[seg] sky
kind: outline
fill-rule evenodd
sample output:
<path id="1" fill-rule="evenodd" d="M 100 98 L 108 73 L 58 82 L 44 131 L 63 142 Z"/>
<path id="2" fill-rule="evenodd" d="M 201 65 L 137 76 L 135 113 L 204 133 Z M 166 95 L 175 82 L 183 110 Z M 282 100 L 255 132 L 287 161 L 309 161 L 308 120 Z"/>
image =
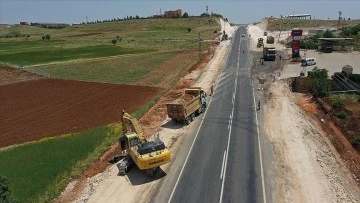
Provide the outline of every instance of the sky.
<path id="1" fill-rule="evenodd" d="M 280 17 L 280 15 L 303 14 L 310 14 L 317 19 L 338 19 L 338 11 L 342 11 L 342 16 L 346 18 L 356 19 L 360 19 L 360 0 L 347 0 L 341 1 L 329 0 L 325 1 L 309 0 L 210 0 L 206 1 L 198 0 L 146 0 L 70 0 L 0 0 L 0 24 L 17 24 L 21 21 L 30 22 L 55 23 L 79 23 L 89 21 L 103 20 L 138 15 L 142 17 L 146 17 L 158 14 L 162 11 L 181 9 L 191 15 L 199 15 L 206 11 L 206 6 L 208 6 L 208 11 L 221 14 L 233 23 L 240 24 L 250 23 L 259 21 L 264 17 Z"/>

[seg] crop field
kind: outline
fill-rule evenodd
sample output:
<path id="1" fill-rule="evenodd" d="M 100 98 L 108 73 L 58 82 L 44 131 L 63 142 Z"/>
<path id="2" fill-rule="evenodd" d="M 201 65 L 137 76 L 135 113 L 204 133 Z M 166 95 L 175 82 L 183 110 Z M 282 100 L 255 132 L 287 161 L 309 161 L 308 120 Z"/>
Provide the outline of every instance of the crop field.
<path id="1" fill-rule="evenodd" d="M 208 49 L 220 32 L 219 20 L 215 18 L 189 18 L 187 19 L 146 19 L 71 26 L 63 29 L 48 29 L 31 26 L 0 26 L 0 63 L 22 68 L 13 68 L 0 65 L 0 175 L 8 178 L 15 198 L 21 202 L 49 202 L 55 198 L 73 178 L 77 178 L 86 168 L 91 163 L 116 142 L 121 130 L 119 123 L 122 109 L 139 118 L 155 103 L 157 99 L 169 89 L 199 61 L 199 44 L 196 40 L 200 33 L 207 41 L 202 42 L 201 53 Z M 41 39 L 46 34 L 50 35 L 51 39 Z M 116 44 L 111 43 L 116 38 Z"/>
<path id="2" fill-rule="evenodd" d="M 42 47 L 37 49 L 15 50 L 8 50 L 2 51 L 1 57 L 3 57 L 7 63 L 14 64 L 22 66 L 26 65 L 47 64 L 45 63 L 57 62 L 86 59 L 92 58 L 112 56 L 116 56 L 128 54 L 136 54 L 140 53 L 149 52 L 149 50 L 144 50 L 129 48 L 123 48 L 110 45 L 96 45 L 98 46 L 93 46 L 70 48 L 63 48 L 61 47 L 57 48 L 47 47 Z"/>
<path id="3" fill-rule="evenodd" d="M 67 185 L 69 178 L 78 176 L 84 168 L 98 157 L 102 152 L 116 141 L 120 133 L 121 129 L 121 125 L 110 125 L 99 127 L 85 131 L 80 133 L 76 133 L 54 138 L 47 138 L 43 140 L 25 144 L 4 151 L 0 151 L 0 175 L 7 177 L 10 182 L 10 188 L 14 196 L 18 202 L 49 202 Z"/>
<path id="4" fill-rule="evenodd" d="M 57 62 L 109 56 L 129 55 L 146 52 L 155 52 L 167 50 L 198 50 L 198 43 L 196 39 L 200 33 L 203 38 L 212 40 L 216 38 L 220 30 L 217 18 L 190 18 L 186 19 L 153 19 L 133 20 L 82 25 L 76 25 L 61 29 L 47 29 L 30 26 L 22 26 L 0 27 L 0 37 L 10 33 L 18 33 L 22 35 L 31 35 L 27 37 L 0 38 L 0 62 L 16 65 L 26 66 L 40 65 Z M 50 34 L 51 40 L 42 40 L 43 34 Z M 203 43 L 202 49 L 205 50 L 209 47 L 210 43 Z M 110 41 L 117 38 L 117 42 L 114 46 Z M 191 33 L 186 29 L 191 28 Z"/>
<path id="5" fill-rule="evenodd" d="M 54 79 L 39 79 L 41 80 L 30 81 L 0 86 L 0 109 L 1 113 L 0 118 L 0 147 L 4 147 L 15 144 L 36 140 L 50 136 L 57 136 L 73 132 L 79 132 L 91 128 L 119 121 L 121 110 L 125 110 L 129 112 L 134 112 L 140 107 L 146 104 L 160 92 L 160 88 L 152 87 L 133 86 L 73 81 Z"/>
<path id="6" fill-rule="evenodd" d="M 183 67 L 190 67 L 197 62 L 198 58 L 193 52 L 157 52 L 150 54 L 139 54 L 135 56 L 130 56 L 106 58 L 86 60 L 71 63 L 70 67 L 68 63 L 61 63 L 27 68 L 32 72 L 42 73 L 46 72 L 51 76 L 55 75 L 58 78 L 76 80 L 83 80 L 95 82 L 101 82 L 121 84 L 140 85 L 165 87 L 173 80 L 178 78 L 180 74 L 184 71 Z"/>

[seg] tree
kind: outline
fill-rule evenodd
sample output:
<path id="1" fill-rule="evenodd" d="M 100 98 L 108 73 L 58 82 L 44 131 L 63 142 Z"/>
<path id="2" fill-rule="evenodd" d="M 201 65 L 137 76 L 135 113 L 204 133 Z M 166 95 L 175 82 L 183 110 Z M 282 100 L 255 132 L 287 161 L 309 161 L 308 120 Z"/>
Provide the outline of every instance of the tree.
<path id="1" fill-rule="evenodd" d="M 190 28 L 189 26 L 187 29 L 188 32 L 191 32 L 192 30 L 191 26 Z"/>
<path id="2" fill-rule="evenodd" d="M 183 16 L 181 17 L 185 18 L 189 18 L 189 16 L 187 12 L 184 12 Z"/>
<path id="3" fill-rule="evenodd" d="M 11 196 L 11 192 L 9 186 L 9 182 L 7 178 L 5 177 L 0 176 L 0 202 L 3 203 L 1 202 L 8 203 L 15 202 L 15 201 Z"/>
<path id="4" fill-rule="evenodd" d="M 116 38 L 115 40 L 114 38 L 111 42 L 115 45 L 117 42 Z"/>
<path id="5" fill-rule="evenodd" d="M 209 14 L 204 12 L 204 13 L 201 14 L 200 17 L 210 17 L 210 15 Z"/>
<path id="6" fill-rule="evenodd" d="M 328 77 L 328 70 L 324 69 L 319 69 L 316 65 L 312 71 L 309 71 L 308 76 L 313 79 L 313 83 L 312 87 L 315 95 L 321 97 L 329 96 L 328 95 L 331 90 L 331 84 L 329 80 L 327 79 Z"/>

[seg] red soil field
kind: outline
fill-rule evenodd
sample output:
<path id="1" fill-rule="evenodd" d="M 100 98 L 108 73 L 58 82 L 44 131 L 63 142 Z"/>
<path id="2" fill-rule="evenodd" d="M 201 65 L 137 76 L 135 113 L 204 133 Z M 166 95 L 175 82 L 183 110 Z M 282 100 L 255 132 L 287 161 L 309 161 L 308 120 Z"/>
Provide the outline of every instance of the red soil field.
<path id="1" fill-rule="evenodd" d="M 153 87 L 107 84 L 88 82 L 74 81 L 55 79 L 45 79 L 41 79 L 4 85 L 0 85 L 0 147 L 4 147 L 12 145 L 41 139 L 45 137 L 56 136 L 68 133 L 81 131 L 91 128 L 111 123 L 120 121 L 121 110 L 132 112 L 152 99 L 161 89 Z"/>

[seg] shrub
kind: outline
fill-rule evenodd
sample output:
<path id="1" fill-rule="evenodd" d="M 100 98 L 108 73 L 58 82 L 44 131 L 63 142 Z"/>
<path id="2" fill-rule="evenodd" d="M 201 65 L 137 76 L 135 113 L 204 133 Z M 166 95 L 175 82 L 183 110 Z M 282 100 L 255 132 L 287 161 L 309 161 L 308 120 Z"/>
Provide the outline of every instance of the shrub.
<path id="1" fill-rule="evenodd" d="M 340 109 L 344 107 L 344 102 L 340 100 L 336 100 L 332 102 L 332 107 L 338 109 Z"/>
<path id="2" fill-rule="evenodd" d="M 187 27 L 187 31 L 190 32 L 192 31 L 192 28 L 189 27 L 188 29 Z"/>
<path id="3" fill-rule="evenodd" d="M 51 38 L 50 34 L 45 34 L 47 35 L 43 35 L 42 37 L 43 41 L 45 39 L 50 40 Z"/>
<path id="4" fill-rule="evenodd" d="M 8 203 L 15 202 L 13 198 L 11 196 L 11 192 L 9 188 L 9 182 L 7 178 L 5 177 L 0 176 L 0 202 Z"/>
<path id="5" fill-rule="evenodd" d="M 352 145 L 357 149 L 360 150 L 360 136 L 356 136 L 352 141 Z"/>
<path id="6" fill-rule="evenodd" d="M 335 114 L 339 117 L 339 118 L 344 119 L 347 117 L 347 113 L 345 111 L 341 111 Z"/>

